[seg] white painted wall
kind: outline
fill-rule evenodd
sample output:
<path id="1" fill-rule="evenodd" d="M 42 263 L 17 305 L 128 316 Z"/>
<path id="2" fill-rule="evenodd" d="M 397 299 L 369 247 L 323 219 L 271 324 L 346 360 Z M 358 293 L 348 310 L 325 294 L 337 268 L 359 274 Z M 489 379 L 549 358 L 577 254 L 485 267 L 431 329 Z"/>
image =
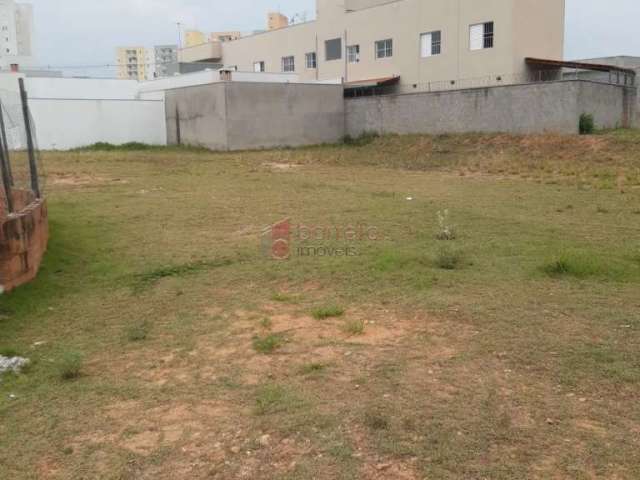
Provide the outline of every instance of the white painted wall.
<path id="1" fill-rule="evenodd" d="M 55 99 L 42 100 L 31 98 L 30 107 L 34 120 L 39 148 L 45 150 L 70 149 L 88 145 L 98 142 L 106 142 L 117 144 L 136 142 L 158 145 L 166 145 L 166 126 L 163 100 L 83 100 Z"/>
<path id="2" fill-rule="evenodd" d="M 29 97 L 30 107 L 34 121 L 39 148 L 45 150 L 77 148 L 99 142 L 118 144 L 130 142 L 139 142 L 157 145 L 166 145 L 166 124 L 164 108 L 164 92 L 146 94 L 144 99 L 139 98 L 139 83 L 134 80 L 55 78 L 36 78 L 13 74 L 2 74 L 0 78 L 0 89 L 4 90 L 1 96 L 15 103 L 19 91 L 18 78 L 23 76 Z"/>

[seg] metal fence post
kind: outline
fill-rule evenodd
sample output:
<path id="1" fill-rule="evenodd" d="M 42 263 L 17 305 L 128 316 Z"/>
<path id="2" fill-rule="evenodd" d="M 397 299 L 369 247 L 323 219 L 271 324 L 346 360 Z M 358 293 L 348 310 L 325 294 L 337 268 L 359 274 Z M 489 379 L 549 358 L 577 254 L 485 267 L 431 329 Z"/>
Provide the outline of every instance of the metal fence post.
<path id="1" fill-rule="evenodd" d="M 14 183 L 13 176 L 12 172 L 10 159 L 8 145 L 8 139 L 4 119 L 4 108 L 2 103 L 0 100 L 0 148 L 3 152 L 7 170 L 9 178 L 9 182 L 13 187 Z"/>
<path id="2" fill-rule="evenodd" d="M 33 140 L 28 103 L 28 96 L 24 84 L 24 79 L 20 77 L 19 83 L 22 105 L 27 141 L 28 149 L 31 183 L 31 188 L 37 198 L 41 198 L 38 175 L 34 144 Z"/>

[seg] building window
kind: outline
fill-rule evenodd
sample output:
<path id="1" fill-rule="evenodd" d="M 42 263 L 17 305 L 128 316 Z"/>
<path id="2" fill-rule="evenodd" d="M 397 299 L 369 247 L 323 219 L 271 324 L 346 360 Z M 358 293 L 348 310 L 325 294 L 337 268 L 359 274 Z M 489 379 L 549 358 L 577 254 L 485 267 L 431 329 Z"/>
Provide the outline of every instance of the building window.
<path id="1" fill-rule="evenodd" d="M 347 58 L 349 63 L 359 63 L 360 59 L 360 46 L 358 45 L 347 46 Z"/>
<path id="2" fill-rule="evenodd" d="M 342 39 L 340 38 L 325 41 L 326 61 L 340 60 L 342 57 Z"/>
<path id="3" fill-rule="evenodd" d="M 471 25 L 470 28 L 470 50 L 476 50 L 489 49 L 494 47 L 494 22 L 486 22 L 486 23 Z"/>
<path id="4" fill-rule="evenodd" d="M 285 72 L 295 72 L 295 57 L 293 56 L 282 57 L 282 71 Z"/>
<path id="5" fill-rule="evenodd" d="M 425 58 L 441 54 L 441 31 L 433 31 L 435 32 L 425 33 L 421 35 L 421 54 L 422 58 Z"/>
<path id="6" fill-rule="evenodd" d="M 307 69 L 316 69 L 317 67 L 317 57 L 316 52 L 310 52 L 305 55 L 305 65 Z"/>
<path id="7" fill-rule="evenodd" d="M 377 41 L 375 43 L 376 58 L 378 59 L 392 57 L 393 55 L 393 39 L 385 39 L 387 40 Z"/>
<path id="8" fill-rule="evenodd" d="M 265 72 L 265 63 L 264 61 L 260 61 L 258 62 L 254 62 L 254 72 L 258 73 Z"/>

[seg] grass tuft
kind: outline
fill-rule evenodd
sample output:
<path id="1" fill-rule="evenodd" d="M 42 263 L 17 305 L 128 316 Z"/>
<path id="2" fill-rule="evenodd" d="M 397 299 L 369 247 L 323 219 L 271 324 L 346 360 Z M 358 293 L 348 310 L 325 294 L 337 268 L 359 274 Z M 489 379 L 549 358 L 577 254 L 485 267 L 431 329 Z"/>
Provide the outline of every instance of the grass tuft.
<path id="1" fill-rule="evenodd" d="M 260 322 L 261 327 L 267 330 L 271 329 L 273 323 L 270 317 L 264 317 Z"/>
<path id="2" fill-rule="evenodd" d="M 150 327 L 147 321 L 143 321 L 129 327 L 127 331 L 127 337 L 130 342 L 140 342 L 146 340 L 148 336 Z"/>
<path id="3" fill-rule="evenodd" d="M 296 395 L 287 388 L 280 385 L 271 384 L 261 386 L 257 393 L 255 401 L 255 413 L 260 416 L 272 414 L 283 413 L 289 412 L 297 409 L 304 405 L 304 402 Z"/>
<path id="4" fill-rule="evenodd" d="M 464 258 L 462 252 L 448 248 L 443 248 L 438 251 L 435 260 L 435 264 L 438 268 L 446 270 L 454 270 L 458 269 L 462 267 Z"/>
<path id="5" fill-rule="evenodd" d="M 58 376 L 63 380 L 73 380 L 80 377 L 83 363 L 82 355 L 79 352 L 68 351 L 63 353 L 57 365 L 58 371 Z"/>
<path id="6" fill-rule="evenodd" d="M 603 274 L 602 266 L 592 257 L 569 254 L 563 254 L 551 261 L 541 267 L 542 271 L 548 276 L 553 278 L 564 277 L 572 277 L 582 279 Z"/>
<path id="7" fill-rule="evenodd" d="M 386 416 L 376 411 L 369 411 L 365 413 L 364 419 L 364 423 L 369 429 L 374 430 L 387 430 L 389 427 L 389 422 Z"/>
<path id="8" fill-rule="evenodd" d="M 312 315 L 314 319 L 320 320 L 339 317 L 343 316 L 345 312 L 343 308 L 336 305 L 328 305 L 326 306 L 318 307 L 312 310 Z"/>
<path id="9" fill-rule="evenodd" d="M 281 334 L 270 334 L 264 337 L 254 337 L 253 342 L 253 346 L 255 350 L 259 353 L 265 354 L 269 354 L 280 348 L 286 341 L 285 337 Z"/>
<path id="10" fill-rule="evenodd" d="M 300 373 L 304 375 L 310 375 L 319 373 L 325 370 L 328 367 L 324 364 L 320 363 L 310 363 L 303 365 L 300 369 Z"/>
<path id="11" fill-rule="evenodd" d="M 362 320 L 349 320 L 343 325 L 343 330 L 347 333 L 355 336 L 364 334 L 365 328 L 365 322 Z"/>

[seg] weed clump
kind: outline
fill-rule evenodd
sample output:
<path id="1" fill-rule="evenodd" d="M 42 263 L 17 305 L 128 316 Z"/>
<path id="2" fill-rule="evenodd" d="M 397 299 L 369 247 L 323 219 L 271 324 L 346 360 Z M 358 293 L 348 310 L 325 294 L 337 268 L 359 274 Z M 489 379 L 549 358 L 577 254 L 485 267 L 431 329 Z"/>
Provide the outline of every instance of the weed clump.
<path id="1" fill-rule="evenodd" d="M 73 380 L 80 377 L 83 363 L 82 355 L 77 352 L 70 351 L 63 353 L 58 364 L 58 375 L 63 380 Z"/>
<path id="2" fill-rule="evenodd" d="M 364 334 L 365 328 L 365 322 L 362 320 L 348 320 L 343 327 L 343 330 L 348 334 L 356 336 L 356 335 L 360 335 Z"/>
<path id="3" fill-rule="evenodd" d="M 272 353 L 279 348 L 285 343 L 285 339 L 283 335 L 279 334 L 270 334 L 264 337 L 255 337 L 253 341 L 253 346 L 256 351 L 263 354 L 268 354 Z"/>
<path id="4" fill-rule="evenodd" d="M 464 260 L 463 254 L 459 251 L 448 248 L 441 248 L 437 254 L 435 260 L 435 265 L 439 268 L 445 270 L 455 270 L 461 268 Z"/>
<path id="5" fill-rule="evenodd" d="M 592 135 L 595 131 L 595 124 L 593 115 L 584 113 L 580 115 L 579 124 L 579 131 L 581 135 Z"/>
<path id="6" fill-rule="evenodd" d="M 315 319 L 320 320 L 331 318 L 340 317 L 344 315 L 345 311 L 343 308 L 336 305 L 331 305 L 327 306 L 319 307 L 312 311 L 312 315 Z"/>

